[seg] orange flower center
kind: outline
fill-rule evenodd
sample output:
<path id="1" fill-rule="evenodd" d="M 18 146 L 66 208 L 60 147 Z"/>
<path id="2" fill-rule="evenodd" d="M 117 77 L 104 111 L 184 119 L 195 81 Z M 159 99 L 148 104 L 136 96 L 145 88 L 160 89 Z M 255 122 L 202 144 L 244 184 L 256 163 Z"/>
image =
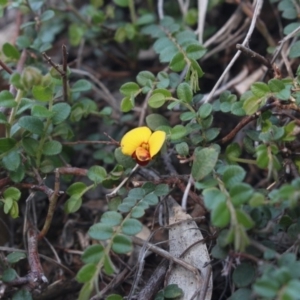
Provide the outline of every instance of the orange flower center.
<path id="1" fill-rule="evenodd" d="M 138 147 L 137 148 L 134 154 L 134 155 L 138 160 L 142 162 L 147 161 L 149 161 L 151 158 L 149 151 L 149 144 L 147 143 L 143 143 Z"/>

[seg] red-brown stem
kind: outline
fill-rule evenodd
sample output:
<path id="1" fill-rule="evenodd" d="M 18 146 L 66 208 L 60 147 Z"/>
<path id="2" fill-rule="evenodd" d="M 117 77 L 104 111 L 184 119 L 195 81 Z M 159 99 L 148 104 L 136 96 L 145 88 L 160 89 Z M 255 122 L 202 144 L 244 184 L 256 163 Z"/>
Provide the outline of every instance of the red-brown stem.
<path id="1" fill-rule="evenodd" d="M 45 222 L 43 228 L 38 236 L 39 240 L 43 238 L 47 233 L 50 227 L 53 217 L 56 206 L 57 201 L 59 194 L 59 189 L 60 185 L 59 180 L 59 173 L 58 168 L 55 173 L 55 179 L 54 190 L 50 196 L 49 199 L 49 205 L 47 214 Z"/>

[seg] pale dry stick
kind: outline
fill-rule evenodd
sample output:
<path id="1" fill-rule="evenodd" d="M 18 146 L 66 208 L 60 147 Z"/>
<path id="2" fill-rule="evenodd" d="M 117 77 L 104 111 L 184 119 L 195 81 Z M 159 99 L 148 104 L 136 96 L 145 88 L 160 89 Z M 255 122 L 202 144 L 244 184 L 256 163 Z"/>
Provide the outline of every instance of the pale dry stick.
<path id="1" fill-rule="evenodd" d="M 206 268 L 209 270 L 205 273 L 204 282 L 203 280 L 203 285 L 196 291 L 194 296 L 193 296 L 191 300 L 196 299 L 197 295 L 199 295 L 198 300 L 204 300 L 206 299 L 206 295 L 208 288 L 211 275 L 212 271 L 212 268 L 210 264 L 208 264 Z M 200 296 L 199 294 L 200 292 Z"/>
<path id="2" fill-rule="evenodd" d="M 62 263 L 60 258 L 55 249 L 46 237 L 43 238 L 44 240 L 47 244 L 51 250 L 58 264 L 61 265 Z M 61 268 L 59 268 L 59 275 L 62 276 L 63 274 L 63 269 Z"/>
<path id="3" fill-rule="evenodd" d="M 256 22 L 262 7 L 263 1 L 264 0 L 258 0 L 256 4 L 255 8 L 249 29 L 245 38 L 242 44 L 243 46 L 247 46 L 248 43 L 255 28 Z M 207 103 L 211 100 L 214 95 L 215 92 L 223 80 L 225 76 L 229 71 L 236 61 L 242 52 L 238 50 L 220 77 L 207 98 L 203 103 Z"/>
<path id="4" fill-rule="evenodd" d="M 182 197 L 181 206 L 184 211 L 188 210 L 187 209 L 187 201 L 191 187 L 194 181 L 192 175 L 191 176 L 190 174 L 189 179 L 184 192 Z"/>
<path id="5" fill-rule="evenodd" d="M 129 179 L 138 168 L 139 166 L 137 163 L 136 166 L 133 168 L 128 176 L 124 178 L 122 182 L 110 193 L 106 194 L 106 197 L 108 201 L 109 199 L 114 197 L 117 193 L 124 185 Z"/>
<path id="6" fill-rule="evenodd" d="M 85 44 L 85 41 L 87 41 L 83 38 L 80 43 L 79 46 L 77 54 L 76 67 L 76 69 L 80 69 L 81 67 L 82 60 L 82 56 Z"/>
<path id="7" fill-rule="evenodd" d="M 162 20 L 164 17 L 164 9 L 163 11 L 164 0 L 158 0 L 157 5 L 158 17 L 159 15 L 159 20 Z"/>
<path id="8" fill-rule="evenodd" d="M 146 96 L 143 104 L 142 107 L 140 114 L 138 125 L 138 126 L 142 126 L 143 124 L 147 109 L 148 105 L 148 100 L 151 95 L 153 91 L 152 88 L 147 94 Z"/>
<path id="9" fill-rule="evenodd" d="M 279 42 L 279 45 L 276 50 L 271 61 L 271 63 L 272 65 L 275 61 L 278 55 L 281 51 L 283 46 L 288 40 L 292 38 L 300 32 L 300 26 L 299 26 L 289 34 Z"/>
<path id="10" fill-rule="evenodd" d="M 106 101 L 111 106 L 118 112 L 119 112 L 119 106 L 117 101 L 114 97 L 106 87 L 100 80 L 90 73 L 86 71 L 72 68 L 71 71 L 72 72 L 75 74 L 86 76 L 88 77 L 95 83 L 99 86 L 108 99 Z M 105 98 L 103 99 L 105 100 Z"/>
<path id="11" fill-rule="evenodd" d="M 243 81 L 248 75 L 248 70 L 245 66 L 240 73 L 235 77 L 231 80 L 229 81 L 217 90 L 216 91 L 214 95 L 217 96 L 218 96 L 225 91 L 229 89 Z M 205 101 L 206 97 L 208 97 L 208 94 L 205 94 L 202 101 Z"/>
<path id="12" fill-rule="evenodd" d="M 130 239 L 132 239 L 133 243 L 137 245 L 142 246 L 146 245 L 146 246 L 148 249 L 149 250 L 163 257 L 164 257 L 173 262 L 190 271 L 196 275 L 200 274 L 199 273 L 198 269 L 190 264 L 181 259 L 176 257 L 172 255 L 168 252 L 160 248 L 137 237 L 134 236 Z"/>
<path id="13" fill-rule="evenodd" d="M 189 6 L 189 2 L 191 1 L 188 0 L 178 0 L 179 7 L 184 17 L 187 14 Z"/>
<path id="14" fill-rule="evenodd" d="M 24 217 L 23 232 L 22 231 L 23 238 L 23 242 L 25 246 L 26 251 L 27 250 L 26 235 L 26 231 L 28 227 L 28 223 L 29 207 L 29 206 L 33 205 L 31 203 L 31 201 L 34 197 L 36 192 L 31 192 L 29 196 L 27 198 L 25 202 L 26 202 L 25 209 Z M 36 226 L 36 217 L 33 209 L 34 217 L 34 223 Z"/>
<path id="15" fill-rule="evenodd" d="M 225 23 L 219 31 L 218 31 L 204 43 L 204 47 L 208 47 L 210 45 L 227 39 L 228 33 L 229 33 L 238 26 L 240 22 L 242 19 L 242 15 L 240 7 L 239 6 L 236 10 L 226 23 L 226 25 Z"/>
<path id="16" fill-rule="evenodd" d="M 231 36 L 229 37 L 217 46 L 215 47 L 204 55 L 202 58 L 202 60 L 206 60 L 207 59 L 213 55 L 233 45 L 240 41 L 244 36 L 245 35 L 244 33 L 240 33 L 247 25 L 245 22 L 242 27 L 235 33 Z M 228 41 L 229 39 L 229 43 Z"/>
<path id="17" fill-rule="evenodd" d="M 286 49 L 284 49 L 284 46 L 281 52 L 281 56 L 284 64 L 288 73 L 288 74 L 292 79 L 294 75 L 292 70 L 291 65 L 287 58 L 287 53 L 289 52 L 290 48 L 292 45 L 291 43 L 290 47 L 286 47 Z"/>
<path id="18" fill-rule="evenodd" d="M 206 11 L 207 13 L 208 0 L 198 0 L 198 26 L 197 28 L 198 40 L 200 44 L 203 44 L 203 36 L 205 21 Z"/>

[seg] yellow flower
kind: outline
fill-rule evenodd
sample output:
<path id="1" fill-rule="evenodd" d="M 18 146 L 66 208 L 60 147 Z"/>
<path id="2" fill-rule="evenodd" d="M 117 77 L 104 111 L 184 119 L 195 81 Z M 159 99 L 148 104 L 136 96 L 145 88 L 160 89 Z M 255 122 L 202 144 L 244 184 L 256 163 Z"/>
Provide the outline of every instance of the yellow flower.
<path id="1" fill-rule="evenodd" d="M 132 130 L 126 133 L 123 137 L 121 141 L 121 150 L 124 155 L 130 156 L 136 160 L 139 165 L 145 165 L 159 152 L 163 145 L 166 138 L 166 133 L 162 131 L 158 131 L 152 132 L 148 127 L 144 126 L 145 127 L 139 127 Z"/>

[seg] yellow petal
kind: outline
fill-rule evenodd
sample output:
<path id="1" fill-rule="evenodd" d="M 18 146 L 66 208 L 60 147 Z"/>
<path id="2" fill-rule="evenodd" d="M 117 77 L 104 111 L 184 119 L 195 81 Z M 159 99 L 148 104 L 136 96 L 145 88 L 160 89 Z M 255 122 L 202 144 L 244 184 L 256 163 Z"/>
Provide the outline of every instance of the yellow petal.
<path id="1" fill-rule="evenodd" d="M 150 154 L 151 158 L 159 152 L 163 145 L 165 141 L 166 137 L 166 133 L 163 131 L 155 131 L 151 136 L 149 140 L 149 146 Z"/>
<path id="2" fill-rule="evenodd" d="M 139 147 L 144 143 L 148 143 L 148 141 L 151 135 L 151 130 L 147 127 L 143 126 L 145 127 L 140 127 L 133 129 L 125 134 L 122 139 L 121 142 L 121 149 L 123 154 L 131 156 L 136 150 Z"/>

